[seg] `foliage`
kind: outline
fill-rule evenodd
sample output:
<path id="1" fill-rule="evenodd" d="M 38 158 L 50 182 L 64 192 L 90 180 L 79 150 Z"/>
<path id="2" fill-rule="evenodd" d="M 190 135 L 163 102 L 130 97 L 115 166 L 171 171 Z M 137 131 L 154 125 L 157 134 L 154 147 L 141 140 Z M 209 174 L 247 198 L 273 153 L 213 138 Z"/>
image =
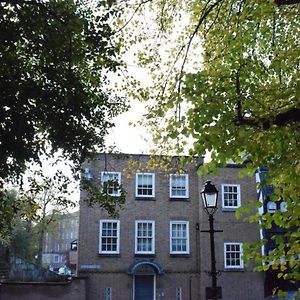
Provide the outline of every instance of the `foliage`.
<path id="1" fill-rule="evenodd" d="M 35 231 L 32 221 L 28 220 L 24 220 L 19 217 L 14 220 L 14 227 L 10 235 L 10 240 L 9 244 L 10 252 L 14 255 L 21 257 L 29 261 L 34 262 L 38 251 L 37 246 L 38 242 L 37 239 L 38 237 Z"/>
<path id="2" fill-rule="evenodd" d="M 40 170 L 32 172 L 28 178 L 28 184 L 17 192 L 15 191 L 8 193 L 13 195 L 14 202 L 18 203 L 18 201 L 25 204 L 31 203 L 31 214 L 28 216 L 28 207 L 18 207 L 11 216 L 11 220 L 3 219 L 3 223 L 10 224 L 5 233 L 7 238 L 7 243 L 9 243 L 11 252 L 28 260 L 37 262 L 37 264 L 42 265 L 42 257 L 43 245 L 45 238 L 45 234 L 55 231 L 56 227 L 56 221 L 62 214 L 67 213 L 69 208 L 75 207 L 76 203 L 74 200 L 70 200 L 70 196 L 71 192 L 69 188 L 70 184 L 70 179 L 58 171 L 51 177 L 44 175 Z M 4 231 L 0 230 L 0 237 L 3 238 Z M 7 208 L 2 211 L 7 212 Z"/>
<path id="3" fill-rule="evenodd" d="M 36 223 L 34 227 L 34 232 L 36 236 L 37 264 L 41 266 L 42 264 L 42 258 L 43 246 L 46 232 L 50 231 L 55 224 L 56 219 L 59 214 L 66 213 L 68 208 L 74 208 L 76 204 L 70 197 L 71 193 L 69 189 L 70 181 L 69 177 L 65 176 L 60 170 L 56 172 L 53 177 L 46 176 L 40 171 L 35 171 L 32 175 L 28 177 L 29 185 L 29 189 L 21 191 L 21 195 L 26 199 L 26 202 L 35 202 L 38 206 L 38 208 L 35 215 Z"/>
<path id="4" fill-rule="evenodd" d="M 24 199 L 19 196 L 16 190 L 1 190 L 0 193 L 0 239 L 8 243 L 10 238 L 10 236 L 19 219 L 27 220 L 32 219 L 38 207 L 36 203 L 32 201 L 24 201 Z"/>
<path id="5" fill-rule="evenodd" d="M 96 149 L 103 149 L 105 136 L 109 128 L 113 126 L 112 118 L 126 109 L 125 100 L 114 95 L 108 88 L 108 73 L 117 71 L 121 62 L 118 43 L 109 24 L 118 14 L 111 6 L 112 2 L 76 0 L 61 0 L 45 1 L 41 0 L 25 1 L 2 0 L 0 4 L 0 146 L 0 173 L 1 221 L 0 232 L 4 236 L 9 222 L 20 207 L 25 205 L 28 209 L 27 213 L 33 216 L 36 209 L 29 208 L 34 204 L 31 197 L 24 195 L 12 205 L 7 197 L 5 187 L 10 182 L 22 184 L 22 175 L 30 163 L 40 164 L 44 158 L 52 157 L 58 153 L 64 161 L 68 160 L 74 172 L 79 170 L 81 162 Z"/>
<path id="6" fill-rule="evenodd" d="M 84 189 L 88 196 L 85 203 L 89 206 L 93 206 L 97 204 L 103 209 L 104 209 L 108 212 L 110 216 L 114 217 L 118 216 L 118 212 L 120 208 L 122 208 L 125 202 L 126 198 L 126 193 L 121 184 L 116 180 L 109 180 L 103 185 L 99 188 L 100 186 L 91 181 L 83 179 L 82 182 L 82 188 Z M 119 196 L 113 196 L 109 194 L 109 188 L 112 187 L 119 190 Z"/>
<path id="7" fill-rule="evenodd" d="M 25 170 L 27 162 L 32 161 L 39 163 L 42 154 L 49 156 L 60 150 L 65 159 L 70 159 L 75 167 L 79 165 L 87 155 L 97 147 L 101 149 L 108 129 L 113 126 L 112 118 L 125 109 L 124 100 L 114 96 L 107 89 L 107 75 L 110 71 L 115 72 L 120 64 L 117 41 L 113 39 L 113 33 L 109 25 L 110 19 L 116 16 L 116 12 L 109 6 L 109 2 L 93 3 L 89 1 L 58 0 L 52 1 L 8 1 L 0 1 L 0 98 L 1 104 L 0 113 L 1 117 L 0 136 L 1 151 L 0 160 L 0 179 L 15 178 Z"/>
<path id="8" fill-rule="evenodd" d="M 271 268 L 270 262 L 276 260 L 272 267 L 280 271 L 280 276 L 291 279 L 299 279 L 299 259 L 296 258 L 299 253 L 300 197 L 300 76 L 299 72 L 300 66 L 300 4 L 279 6 L 273 1 L 236 0 L 232 1 L 217 0 L 197 1 L 163 0 L 165 1 L 133 1 L 124 8 L 128 13 L 119 26 L 125 26 L 124 34 L 128 34 L 129 47 L 137 43 L 141 49 L 136 58 L 139 66 L 148 67 L 152 82 L 148 88 L 134 80 L 132 86 L 135 91 L 138 85 L 143 92 L 135 96 L 141 100 L 149 102 L 146 122 L 151 126 L 154 133 L 154 139 L 159 146 L 166 145 L 161 149 L 170 149 L 179 154 L 187 150 L 190 156 L 201 156 L 209 151 L 211 155 L 211 162 L 203 168 L 208 171 L 219 165 L 224 165 L 230 160 L 241 164 L 247 157 L 245 174 L 252 176 L 260 166 L 268 166 L 269 176 L 262 184 L 272 185 L 274 189 L 271 199 L 275 201 L 284 199 L 287 203 L 287 212 L 279 212 L 263 215 L 262 225 L 268 228 L 272 223 L 287 229 L 287 234 L 276 239 L 277 247 L 271 258 L 265 257 L 265 268 Z M 140 28 L 136 34 L 136 28 Z M 284 261 L 280 260 L 284 256 Z"/>

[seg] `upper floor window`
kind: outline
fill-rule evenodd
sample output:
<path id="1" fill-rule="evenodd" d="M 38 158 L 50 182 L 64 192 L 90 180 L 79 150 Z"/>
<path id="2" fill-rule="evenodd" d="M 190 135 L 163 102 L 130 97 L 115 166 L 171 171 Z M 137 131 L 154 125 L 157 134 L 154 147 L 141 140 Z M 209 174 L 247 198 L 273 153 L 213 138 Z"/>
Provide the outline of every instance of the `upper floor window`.
<path id="1" fill-rule="evenodd" d="M 120 196 L 120 190 L 119 186 L 121 183 L 121 173 L 119 172 L 101 172 L 101 179 L 102 185 L 105 191 L 107 191 L 107 194 L 113 196 Z"/>
<path id="2" fill-rule="evenodd" d="M 244 266 L 242 256 L 242 243 L 224 243 L 224 264 L 225 268 L 243 268 Z"/>
<path id="3" fill-rule="evenodd" d="M 281 212 L 287 212 L 287 202 L 284 201 L 280 203 L 280 208 Z"/>
<path id="4" fill-rule="evenodd" d="M 118 220 L 100 220 L 100 232 L 99 249 L 99 253 L 108 254 L 117 254 L 119 253 L 120 235 L 120 221 Z"/>
<path id="5" fill-rule="evenodd" d="M 151 173 L 137 173 L 136 176 L 136 197 L 154 197 L 155 195 L 155 174 Z"/>
<path id="6" fill-rule="evenodd" d="M 170 224 L 170 253 L 173 254 L 189 254 L 189 222 L 187 221 L 171 221 Z"/>
<path id="7" fill-rule="evenodd" d="M 241 203 L 240 198 L 240 185 L 224 184 L 222 184 L 222 207 L 225 208 L 229 208 L 234 209 L 240 207 Z"/>
<path id="8" fill-rule="evenodd" d="M 184 174 L 176 175 L 172 174 L 171 176 L 170 174 L 170 197 L 173 198 L 187 198 L 189 197 L 188 184 L 188 174 Z"/>
<path id="9" fill-rule="evenodd" d="M 155 222 L 153 221 L 148 221 L 143 220 L 139 221 L 135 221 L 135 253 L 138 254 L 154 254 L 155 252 Z"/>
<path id="10" fill-rule="evenodd" d="M 277 207 L 276 203 L 272 201 L 268 201 L 267 204 L 267 212 L 273 214 L 271 213 L 275 213 L 277 209 Z"/>

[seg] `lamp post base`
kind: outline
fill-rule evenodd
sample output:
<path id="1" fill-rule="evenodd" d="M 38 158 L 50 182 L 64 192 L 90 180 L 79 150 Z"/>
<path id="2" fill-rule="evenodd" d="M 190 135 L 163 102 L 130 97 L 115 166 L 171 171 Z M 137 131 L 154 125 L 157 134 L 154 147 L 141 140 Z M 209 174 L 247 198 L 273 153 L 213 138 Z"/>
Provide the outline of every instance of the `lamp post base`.
<path id="1" fill-rule="evenodd" d="M 218 299 L 222 299 L 222 288 L 220 287 L 206 287 L 206 299 L 214 299 L 214 300 Z"/>

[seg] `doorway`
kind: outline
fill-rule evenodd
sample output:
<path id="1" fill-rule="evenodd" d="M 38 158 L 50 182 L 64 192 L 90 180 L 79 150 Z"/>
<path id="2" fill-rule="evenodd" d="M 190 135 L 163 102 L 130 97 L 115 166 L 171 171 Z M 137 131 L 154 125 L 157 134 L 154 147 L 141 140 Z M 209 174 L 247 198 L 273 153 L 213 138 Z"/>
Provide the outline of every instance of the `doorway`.
<path id="1" fill-rule="evenodd" d="M 155 286 L 155 276 L 153 275 L 135 275 L 134 278 L 134 300 L 155 300 L 155 292 L 154 294 Z"/>

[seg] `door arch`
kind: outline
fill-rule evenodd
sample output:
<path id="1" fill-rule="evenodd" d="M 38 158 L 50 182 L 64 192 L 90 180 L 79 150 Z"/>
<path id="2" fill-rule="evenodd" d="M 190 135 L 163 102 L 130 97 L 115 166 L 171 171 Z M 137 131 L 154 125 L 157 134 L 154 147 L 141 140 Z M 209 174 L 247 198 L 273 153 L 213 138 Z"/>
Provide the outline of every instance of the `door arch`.
<path id="1" fill-rule="evenodd" d="M 130 266 L 127 273 L 133 275 L 133 300 L 156 300 L 156 274 L 163 274 L 163 270 L 160 265 L 152 260 L 141 260 L 135 262 Z"/>

